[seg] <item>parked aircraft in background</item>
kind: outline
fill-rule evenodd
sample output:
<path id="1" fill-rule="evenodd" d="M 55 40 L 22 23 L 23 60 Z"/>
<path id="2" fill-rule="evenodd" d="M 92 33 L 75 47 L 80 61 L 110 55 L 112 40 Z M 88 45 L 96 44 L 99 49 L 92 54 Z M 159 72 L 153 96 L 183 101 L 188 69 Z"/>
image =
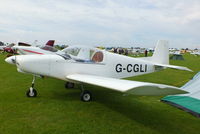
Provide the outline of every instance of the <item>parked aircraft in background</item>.
<path id="1" fill-rule="evenodd" d="M 8 45 L 2 49 L 4 50 L 2 51 L 9 53 L 14 53 L 14 50 L 11 48 L 16 44 L 11 43 L 13 44 Z"/>
<path id="2" fill-rule="evenodd" d="M 190 54 L 198 56 L 199 54 L 200 56 L 200 49 L 199 51 L 195 51 L 191 53 Z"/>
<path id="3" fill-rule="evenodd" d="M 16 46 L 13 42 L 12 44 L 8 45 L 3 48 L 3 51 L 9 53 L 14 54 L 17 52 L 12 48 L 15 46 Z M 17 46 L 27 46 L 31 46 L 31 45 L 27 43 L 19 42 Z"/>
<path id="4" fill-rule="evenodd" d="M 8 47 L 6 45 L 2 45 L 1 47 L 0 45 L 0 50 L 3 51 L 5 47 Z"/>
<path id="5" fill-rule="evenodd" d="M 68 81 L 67 87 L 73 87 L 75 83 L 82 85 L 81 100 L 86 102 L 92 99 L 91 93 L 83 88 L 83 83 L 85 83 L 103 87 L 114 90 L 129 94 L 142 95 L 158 95 L 179 94 L 186 93 L 186 92 L 177 87 L 159 84 L 126 80 L 119 79 L 129 77 L 146 74 L 158 71 L 167 67 L 170 68 L 191 71 L 191 70 L 185 67 L 169 65 L 169 54 L 168 41 L 160 40 L 155 49 L 155 51 L 152 57 L 142 58 L 134 58 L 105 51 L 94 48 L 78 47 L 69 47 L 65 49 L 63 54 L 28 55 L 22 55 L 10 57 L 4 60 L 11 64 L 16 64 L 18 72 L 33 74 L 33 79 L 31 87 L 28 89 L 27 94 L 28 97 L 33 97 L 37 96 L 37 92 L 34 88 L 35 80 L 35 76 L 47 76 L 56 78 L 61 80 Z"/>
<path id="6" fill-rule="evenodd" d="M 37 54 L 55 54 L 53 53 L 59 51 L 53 47 L 54 45 L 55 40 L 54 42 L 54 40 L 50 40 L 45 44 L 46 45 L 41 47 L 29 46 L 13 46 L 13 49 L 17 51 L 18 54 L 23 55 L 28 55 L 32 54 L 30 55 Z"/>

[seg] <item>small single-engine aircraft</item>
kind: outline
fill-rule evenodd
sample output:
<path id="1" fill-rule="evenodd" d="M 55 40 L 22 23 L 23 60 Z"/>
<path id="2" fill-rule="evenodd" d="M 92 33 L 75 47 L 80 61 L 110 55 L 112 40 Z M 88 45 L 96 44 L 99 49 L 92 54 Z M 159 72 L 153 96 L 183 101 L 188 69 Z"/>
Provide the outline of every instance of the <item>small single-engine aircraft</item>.
<path id="1" fill-rule="evenodd" d="M 12 48 L 15 46 L 17 46 L 13 43 L 11 44 L 10 44 L 3 48 L 3 51 L 8 53 L 15 54 L 16 54 L 16 51 Z M 31 46 L 31 45 L 26 43 L 20 42 L 19 41 L 18 46 Z"/>
<path id="2" fill-rule="evenodd" d="M 200 50 L 198 51 L 197 51 L 190 53 L 190 54 L 198 56 L 199 54 L 200 56 Z"/>
<path id="3" fill-rule="evenodd" d="M 8 47 L 6 45 L 2 45 L 1 47 L 0 45 L 0 51 L 3 51 L 5 47 Z"/>
<path id="4" fill-rule="evenodd" d="M 155 49 L 155 51 L 152 57 L 140 58 L 134 58 L 105 51 L 94 48 L 78 47 L 69 47 L 65 49 L 63 54 L 55 54 L 33 55 L 23 55 L 13 56 L 5 59 L 5 61 L 11 64 L 16 64 L 18 72 L 33 74 L 33 79 L 31 87 L 28 89 L 27 94 L 28 97 L 33 97 L 37 96 L 37 92 L 34 88 L 35 78 L 37 76 L 47 76 L 56 78 L 61 80 L 68 81 L 66 87 L 74 88 L 74 83 L 81 84 L 81 100 L 86 102 L 92 99 L 91 93 L 83 88 L 83 83 L 95 85 L 129 94 L 142 95 L 160 95 L 179 94 L 186 93 L 186 92 L 177 87 L 160 84 L 158 84 L 119 79 L 123 78 L 140 75 L 151 73 L 166 68 L 166 67 L 176 69 L 191 71 L 191 70 L 185 67 L 169 65 L 169 54 L 168 41 L 160 40 Z"/>
<path id="5" fill-rule="evenodd" d="M 13 43 L 11 44 L 10 44 L 3 48 L 3 51 L 9 53 L 13 53 L 11 54 L 15 53 L 13 49 L 11 48 L 16 44 Z"/>
<path id="6" fill-rule="evenodd" d="M 46 46 L 38 47 L 32 46 L 28 46 L 22 45 L 24 46 L 17 45 L 19 46 L 13 46 L 12 49 L 16 51 L 18 54 L 22 55 L 26 55 L 41 54 L 55 54 L 53 53 L 59 51 L 53 47 L 54 45 L 55 40 L 54 42 L 54 40 L 50 40 L 44 45 Z"/>

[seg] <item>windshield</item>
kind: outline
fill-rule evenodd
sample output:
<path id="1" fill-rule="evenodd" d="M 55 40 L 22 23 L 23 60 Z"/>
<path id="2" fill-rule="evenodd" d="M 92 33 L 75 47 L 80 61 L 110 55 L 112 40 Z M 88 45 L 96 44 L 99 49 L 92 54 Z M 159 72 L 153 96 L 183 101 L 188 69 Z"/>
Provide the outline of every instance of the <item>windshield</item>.
<path id="1" fill-rule="evenodd" d="M 103 60 L 104 56 L 102 51 L 98 49 L 94 48 L 80 47 L 69 47 L 67 48 L 63 50 L 61 50 L 75 59 L 76 61 L 83 62 L 94 62 L 92 63 L 96 62 L 95 63 L 103 62 Z"/>
<path id="2" fill-rule="evenodd" d="M 57 52 L 58 50 L 56 48 L 49 46 L 45 45 L 47 46 L 41 47 L 40 46 L 41 49 L 53 52 Z"/>
<path id="3" fill-rule="evenodd" d="M 73 48 L 68 48 L 64 50 L 63 51 L 68 54 L 75 56 L 77 56 L 80 50 L 80 48 L 75 47 Z"/>

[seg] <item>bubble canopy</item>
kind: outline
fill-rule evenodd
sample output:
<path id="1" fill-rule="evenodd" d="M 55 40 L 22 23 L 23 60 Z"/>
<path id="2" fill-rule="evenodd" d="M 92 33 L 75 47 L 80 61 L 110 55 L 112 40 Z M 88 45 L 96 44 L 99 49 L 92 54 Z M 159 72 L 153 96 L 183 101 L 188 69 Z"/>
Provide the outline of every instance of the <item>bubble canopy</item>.
<path id="1" fill-rule="evenodd" d="M 93 48 L 81 46 L 71 46 L 69 47 L 68 47 L 62 50 L 62 52 L 63 52 L 69 55 L 74 59 L 76 59 L 76 61 L 89 62 L 94 62 L 96 63 L 103 62 L 104 56 L 103 52 L 100 50 L 96 48 Z"/>

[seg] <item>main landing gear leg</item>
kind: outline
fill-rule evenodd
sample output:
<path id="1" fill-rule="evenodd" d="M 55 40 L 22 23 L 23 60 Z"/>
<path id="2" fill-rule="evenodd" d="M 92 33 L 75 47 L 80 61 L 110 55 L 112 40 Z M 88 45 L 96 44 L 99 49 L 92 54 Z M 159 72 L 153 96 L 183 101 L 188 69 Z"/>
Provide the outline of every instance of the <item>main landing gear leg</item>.
<path id="1" fill-rule="evenodd" d="M 36 97 L 37 96 L 37 92 L 35 88 L 34 90 L 34 85 L 36 77 L 37 76 L 33 75 L 32 85 L 31 86 L 28 90 L 26 94 L 28 98 L 29 97 Z"/>
<path id="2" fill-rule="evenodd" d="M 84 89 L 82 83 L 81 85 L 81 92 L 80 97 L 82 101 L 87 102 L 91 101 L 92 97 L 92 95 L 89 91 L 85 90 Z"/>

